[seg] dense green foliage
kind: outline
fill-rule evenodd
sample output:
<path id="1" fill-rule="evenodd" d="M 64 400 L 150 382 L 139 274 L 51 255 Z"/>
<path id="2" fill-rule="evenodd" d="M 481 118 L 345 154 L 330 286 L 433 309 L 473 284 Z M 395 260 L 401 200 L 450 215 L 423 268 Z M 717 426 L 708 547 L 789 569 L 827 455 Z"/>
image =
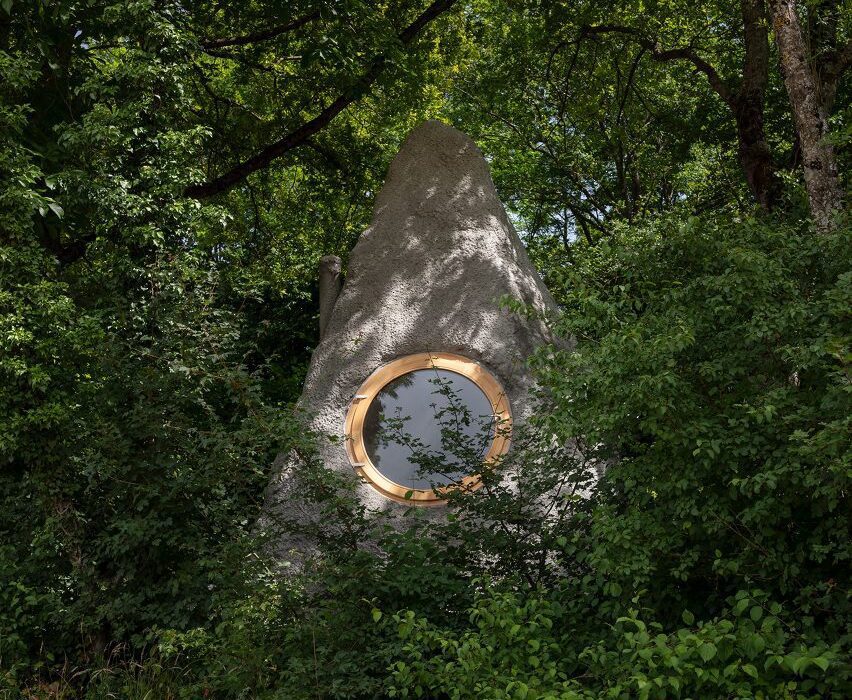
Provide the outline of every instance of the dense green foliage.
<path id="1" fill-rule="evenodd" d="M 770 209 L 758 207 L 738 150 L 736 117 L 688 60 L 661 60 L 652 52 L 688 44 L 734 86 L 746 51 L 737 3 L 563 3 L 478 0 L 444 8 L 410 44 L 399 38 L 429 2 L 173 2 L 169 0 L 0 0 L 0 697 L 535 698 L 652 697 L 849 697 L 852 693 L 850 570 L 850 361 L 852 254 L 848 225 L 817 235 L 808 215 L 790 107 L 772 49 L 761 122 L 780 190 Z M 446 119 L 473 135 L 491 160 L 496 184 L 564 313 L 554 330 L 577 341 L 573 352 L 549 348 L 533 359 L 542 390 L 539 416 L 479 493 L 454 495 L 445 520 L 412 510 L 401 533 L 351 498 L 343 481 L 323 469 L 292 408 L 316 337 L 315 263 L 325 253 L 346 254 L 364 225 L 389 159 L 410 127 L 429 115 Z M 308 532 L 319 556 L 297 559 L 297 575 L 269 555 L 264 540 L 303 524 L 257 522 L 276 453 L 296 449 L 303 458 L 306 493 L 321 516 Z M 211 180 L 315 116 L 341 94 L 357 100 L 308 139 L 213 198 L 187 197 L 188 186 Z M 848 17 L 830 0 L 799 8 L 814 47 L 827 55 L 849 37 Z M 849 79 L 839 81 L 829 120 L 841 172 L 848 173 Z M 591 36 L 584 27 L 605 23 L 631 30 Z"/>

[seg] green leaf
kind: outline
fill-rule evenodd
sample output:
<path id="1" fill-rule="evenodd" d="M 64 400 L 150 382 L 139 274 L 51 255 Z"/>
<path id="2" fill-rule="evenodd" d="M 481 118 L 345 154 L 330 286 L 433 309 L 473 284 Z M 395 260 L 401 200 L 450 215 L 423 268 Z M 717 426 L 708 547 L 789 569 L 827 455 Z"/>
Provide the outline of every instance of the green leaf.
<path id="1" fill-rule="evenodd" d="M 698 649 L 700 657 L 706 662 L 710 661 L 710 660 L 716 656 L 717 650 L 714 644 L 705 642 L 700 645 Z"/>
<path id="2" fill-rule="evenodd" d="M 826 671 L 830 664 L 829 660 L 827 658 L 820 656 L 822 657 L 815 657 L 812 659 L 813 663 L 821 669 L 821 670 Z"/>
<path id="3" fill-rule="evenodd" d="M 755 679 L 759 678 L 758 677 L 758 671 L 754 665 L 750 664 L 746 664 L 742 666 L 743 672 Z"/>
<path id="4" fill-rule="evenodd" d="M 685 624 L 689 626 L 693 625 L 695 619 L 693 614 L 688 610 L 684 610 L 682 614 L 682 618 Z"/>

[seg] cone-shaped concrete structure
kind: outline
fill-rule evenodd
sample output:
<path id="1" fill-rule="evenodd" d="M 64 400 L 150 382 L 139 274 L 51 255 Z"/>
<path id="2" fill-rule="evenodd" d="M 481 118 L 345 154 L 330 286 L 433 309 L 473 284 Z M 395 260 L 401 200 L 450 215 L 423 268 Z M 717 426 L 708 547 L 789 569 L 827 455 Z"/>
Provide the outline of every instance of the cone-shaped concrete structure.
<path id="1" fill-rule="evenodd" d="M 377 368 L 399 357 L 424 352 L 456 353 L 479 362 L 503 385 L 515 422 L 523 421 L 530 411 L 529 393 L 533 382 L 525 362 L 535 348 L 551 340 L 542 321 L 501 309 L 499 298 L 508 295 L 544 313 L 556 312 L 556 306 L 531 263 L 497 195 L 485 159 L 471 139 L 439 121 L 428 121 L 412 131 L 390 167 L 384 188 L 377 197 L 372 225 L 365 230 L 351 253 L 346 279 L 321 341 L 312 358 L 301 401 L 314 430 L 342 438 L 321 445 L 321 454 L 327 466 L 356 476 L 344 445 L 344 420 L 359 387 Z M 399 507 L 365 482 L 360 484 L 359 492 L 370 506 Z M 280 503 L 289 500 L 286 473 L 272 487 L 271 497 Z"/>

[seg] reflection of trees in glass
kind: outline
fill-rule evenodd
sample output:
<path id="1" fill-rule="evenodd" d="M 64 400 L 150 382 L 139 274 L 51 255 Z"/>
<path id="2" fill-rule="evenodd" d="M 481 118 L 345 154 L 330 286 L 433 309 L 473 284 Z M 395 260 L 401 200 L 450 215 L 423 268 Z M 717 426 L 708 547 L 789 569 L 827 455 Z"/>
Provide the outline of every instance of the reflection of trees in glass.
<path id="1" fill-rule="evenodd" d="M 381 451 L 377 449 L 382 437 L 382 422 L 384 418 L 384 406 L 382 400 L 383 390 L 373 400 L 366 414 L 363 427 L 363 437 L 365 448 L 375 467 L 379 468 L 382 455 Z"/>
<path id="2" fill-rule="evenodd" d="M 364 444 L 373 464 L 389 479 L 405 487 L 427 489 L 456 482 L 466 475 L 478 471 L 495 435 L 497 426 L 490 401 L 476 384 L 466 377 L 450 371 L 433 368 L 410 372 L 388 383 L 375 398 L 368 409 L 364 425 Z"/>
<path id="3" fill-rule="evenodd" d="M 395 399 L 398 398 L 397 390 L 401 388 L 405 388 L 413 386 L 415 382 L 415 376 L 416 372 L 409 372 L 399 376 L 385 385 L 380 393 L 388 395 Z"/>

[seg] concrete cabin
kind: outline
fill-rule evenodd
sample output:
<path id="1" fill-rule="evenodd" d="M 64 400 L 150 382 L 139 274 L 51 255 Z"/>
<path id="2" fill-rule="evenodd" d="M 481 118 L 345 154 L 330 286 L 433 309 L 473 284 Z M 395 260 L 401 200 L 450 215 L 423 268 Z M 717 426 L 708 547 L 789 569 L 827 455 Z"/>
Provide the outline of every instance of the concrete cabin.
<path id="1" fill-rule="evenodd" d="M 390 415 L 406 418 L 405 429 L 428 445 L 441 447 L 435 413 L 447 400 L 460 400 L 474 417 L 497 419 L 502 426 L 516 425 L 530 416 L 532 378 L 525 361 L 538 346 L 553 341 L 543 321 L 500 308 L 500 299 L 507 295 L 543 313 L 557 313 L 556 305 L 531 262 L 496 193 L 486 160 L 470 138 L 440 121 L 427 121 L 411 132 L 389 169 L 384 187 L 376 199 L 373 219 L 351 252 L 346 279 L 338 296 L 339 260 L 330 257 L 321 264 L 321 340 L 313 356 L 300 401 L 314 430 L 341 439 L 321 443 L 321 456 L 327 466 L 358 479 L 358 494 L 368 506 L 381 509 L 398 508 L 399 501 L 432 506 L 443 502 L 430 485 L 406 456 L 405 446 L 377 436 Z M 510 446 L 504 430 L 490 430 L 483 445 L 484 459 L 498 456 Z M 292 470 L 282 468 L 271 487 L 271 499 L 280 504 L 288 499 Z M 476 486 L 476 474 L 449 474 L 446 480 Z M 451 387 L 451 399 L 433 387 Z"/>

